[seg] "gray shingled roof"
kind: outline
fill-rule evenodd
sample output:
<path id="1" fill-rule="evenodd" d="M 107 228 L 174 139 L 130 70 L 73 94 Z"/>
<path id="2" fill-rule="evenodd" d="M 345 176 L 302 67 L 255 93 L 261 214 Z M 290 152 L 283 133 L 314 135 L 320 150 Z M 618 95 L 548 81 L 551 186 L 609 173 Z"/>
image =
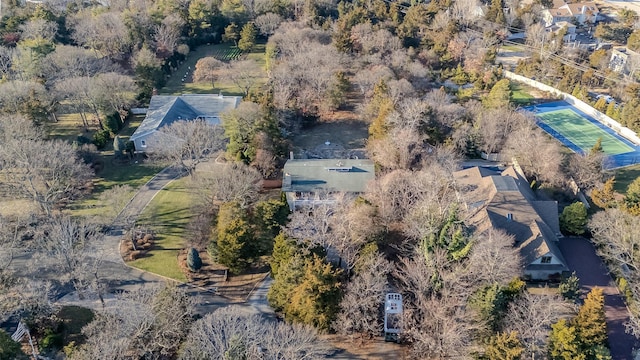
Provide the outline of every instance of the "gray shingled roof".
<path id="1" fill-rule="evenodd" d="M 145 118 L 138 128 L 131 137 L 131 140 L 144 136 L 153 132 L 178 120 L 191 120 L 201 117 L 207 117 L 209 120 L 217 118 L 222 112 L 236 108 L 240 102 L 241 97 L 233 96 L 226 96 L 210 94 L 187 94 L 179 96 L 165 95 L 156 95 L 151 98 L 150 104 Z"/>
<path id="2" fill-rule="evenodd" d="M 337 192 L 365 192 L 368 182 L 375 178 L 374 164 L 371 160 L 365 159 L 295 159 L 287 161 L 284 167 L 285 178 L 283 182 L 282 192 L 316 192 L 320 191 Z M 291 181 L 289 185 L 286 180 L 289 175 Z"/>
<path id="3" fill-rule="evenodd" d="M 471 224 L 479 231 L 486 231 L 489 227 L 500 228 L 514 236 L 516 244 L 524 260 L 528 264 L 540 257 L 550 252 L 564 264 L 566 263 L 556 244 L 557 238 L 555 234 L 558 224 L 557 202 L 549 201 L 532 201 L 533 194 L 525 180 L 520 178 L 517 172 L 505 170 L 501 175 L 494 175 L 489 172 L 471 168 L 453 173 L 458 185 L 465 189 L 464 196 L 470 205 L 480 204 L 485 208 L 481 211 L 475 206 L 468 206 Z"/>

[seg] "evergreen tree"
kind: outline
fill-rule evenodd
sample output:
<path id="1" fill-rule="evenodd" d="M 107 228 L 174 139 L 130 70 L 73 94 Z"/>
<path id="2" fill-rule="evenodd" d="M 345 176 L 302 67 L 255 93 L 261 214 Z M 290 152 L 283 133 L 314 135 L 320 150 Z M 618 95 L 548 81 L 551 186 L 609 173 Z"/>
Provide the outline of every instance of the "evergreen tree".
<path id="1" fill-rule="evenodd" d="M 500 285 L 496 283 L 495 284 L 486 286 L 472 295 L 469 301 L 470 305 L 479 313 L 480 317 L 490 325 L 492 330 L 494 331 L 498 329 L 503 315 L 506 309 L 508 303 Z"/>
<path id="2" fill-rule="evenodd" d="M 271 272 L 273 278 L 277 278 L 281 267 L 289 262 L 293 258 L 296 253 L 298 249 L 297 245 L 294 239 L 289 238 L 284 232 L 280 232 L 275 238 L 274 241 L 273 250 L 270 262 Z"/>
<path id="3" fill-rule="evenodd" d="M 595 287 L 588 294 L 576 317 L 573 322 L 574 322 L 578 337 L 584 350 L 589 352 L 597 346 L 606 346 L 608 338 L 607 335 L 605 314 L 604 307 L 604 296 L 601 288 Z"/>
<path id="4" fill-rule="evenodd" d="M 613 177 L 606 181 L 601 189 L 596 189 L 592 190 L 591 194 L 591 198 L 594 204 L 599 207 L 604 209 L 607 208 L 611 208 L 616 206 L 616 203 L 614 189 L 615 178 Z"/>
<path id="5" fill-rule="evenodd" d="M 615 120 L 619 119 L 620 112 L 616 106 L 616 105 L 615 101 L 611 101 L 608 105 L 606 109 L 605 115 L 606 115 Z"/>
<path id="6" fill-rule="evenodd" d="M 248 22 L 250 23 L 245 24 L 242 29 L 240 33 L 240 38 L 237 45 L 240 50 L 245 51 L 249 51 L 255 46 L 257 33 L 255 26 L 252 22 Z"/>
<path id="7" fill-rule="evenodd" d="M 280 199 L 272 199 L 258 202 L 253 209 L 252 221 L 254 225 L 255 243 L 253 247 L 253 251 L 257 256 L 267 254 L 272 251 L 274 244 L 274 239 L 280 232 L 281 227 L 285 225 L 288 219 L 289 209 L 284 194 Z"/>
<path id="8" fill-rule="evenodd" d="M 585 227 L 587 223 L 587 211 L 585 206 L 580 202 L 576 202 L 564 208 L 563 212 L 560 216 L 560 226 L 563 231 L 572 234 L 580 235 L 585 233 Z"/>
<path id="9" fill-rule="evenodd" d="M 602 97 L 598 99 L 594 105 L 594 108 L 599 111 L 602 112 L 603 112 L 606 110 L 607 106 L 606 99 L 603 97 Z"/>
<path id="10" fill-rule="evenodd" d="M 21 345 L 18 343 L 12 340 L 10 336 L 5 331 L 0 329 L 0 360 L 28 359 L 28 358 L 21 349 Z"/>
<path id="11" fill-rule="evenodd" d="M 373 120 L 369 128 L 369 134 L 371 139 L 380 139 L 385 138 L 389 130 L 389 126 L 387 123 L 387 117 L 394 109 L 393 104 L 388 93 L 388 87 L 384 80 L 380 80 L 375 86 L 374 89 L 373 96 L 368 106 L 368 112 L 372 115 Z"/>
<path id="12" fill-rule="evenodd" d="M 602 141 L 602 137 L 599 137 L 594 145 L 590 150 L 590 155 L 595 155 L 603 152 Z"/>
<path id="13" fill-rule="evenodd" d="M 277 311 L 281 311 L 287 320 L 312 325 L 321 329 L 328 329 L 339 308 L 340 294 L 340 285 L 338 281 L 341 271 L 324 262 L 322 258 L 315 254 L 307 256 L 297 253 L 287 261 L 283 262 L 267 295 L 270 305 Z"/>
<path id="14" fill-rule="evenodd" d="M 568 323 L 565 319 L 561 319 L 557 323 L 552 325 L 552 329 L 549 338 L 549 358 L 552 360 L 586 360 L 586 356 L 581 349 L 576 327 Z"/>
<path id="15" fill-rule="evenodd" d="M 193 247 L 189 249 L 187 256 L 187 265 L 190 271 L 195 272 L 199 270 L 202 266 L 202 261 L 197 250 Z"/>
<path id="16" fill-rule="evenodd" d="M 637 177 L 628 187 L 624 199 L 624 205 L 623 209 L 627 212 L 634 215 L 640 215 L 640 177 Z"/>
<path id="17" fill-rule="evenodd" d="M 507 79 L 502 79 L 495 84 L 490 91 L 488 95 L 484 100 L 484 105 L 489 108 L 498 108 L 508 106 L 510 102 L 512 93 L 510 86 L 510 81 Z"/>
<path id="18" fill-rule="evenodd" d="M 501 332 L 494 336 L 492 336 L 485 351 L 485 358 L 488 360 L 520 360 L 525 349 L 518 337 L 517 332 L 513 331 L 509 333 Z"/>
<path id="19" fill-rule="evenodd" d="M 122 155 L 126 148 L 124 140 L 118 135 L 117 134 L 114 138 L 113 143 L 114 153 L 116 157 L 120 157 Z"/>
<path id="20" fill-rule="evenodd" d="M 575 302 L 578 298 L 580 289 L 579 280 L 574 271 L 572 275 L 562 281 L 559 285 L 559 290 L 561 294 L 564 298 Z"/>
<path id="21" fill-rule="evenodd" d="M 240 37 L 237 24 L 236 24 L 232 22 L 232 23 L 225 27 L 223 36 L 222 37 L 223 41 L 228 42 L 232 41 L 237 47 L 238 43 L 238 40 Z"/>
<path id="22" fill-rule="evenodd" d="M 235 273 L 239 273 L 246 268 L 248 259 L 252 254 L 249 253 L 250 244 L 253 239 L 253 235 L 247 217 L 247 211 L 235 202 L 221 204 L 218 215 L 216 247 L 215 252 L 216 258 L 219 263 L 228 267 L 230 272 Z"/>

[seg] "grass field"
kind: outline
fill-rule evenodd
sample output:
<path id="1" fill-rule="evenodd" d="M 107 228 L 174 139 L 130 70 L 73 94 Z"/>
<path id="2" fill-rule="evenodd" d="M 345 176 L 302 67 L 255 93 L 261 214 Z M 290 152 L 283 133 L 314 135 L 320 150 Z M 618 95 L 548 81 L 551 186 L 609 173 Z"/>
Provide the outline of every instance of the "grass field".
<path id="1" fill-rule="evenodd" d="M 540 120 L 552 128 L 552 129 L 565 137 L 583 150 L 587 152 L 592 148 L 600 137 L 602 140 L 602 145 L 604 152 L 608 155 L 615 155 L 633 151 L 633 149 L 612 135 L 597 126 L 570 109 L 559 110 L 542 113 L 536 115 Z"/>
<path id="2" fill-rule="evenodd" d="M 250 59 L 256 61 L 263 69 L 265 65 L 265 44 L 256 44 L 251 52 L 247 53 L 243 53 L 236 47 L 230 44 L 217 44 L 215 45 L 204 45 L 200 46 L 189 54 L 187 58 L 167 81 L 166 85 L 158 92 L 161 94 L 173 95 L 188 94 L 206 94 L 222 92 L 225 95 L 232 95 L 243 96 L 242 91 L 234 84 L 222 81 L 216 81 L 214 89 L 209 82 L 201 83 L 194 83 L 191 79 L 191 74 L 187 77 L 187 81 L 182 82 L 182 76 L 187 72 L 189 68 L 193 71 L 198 60 L 204 57 L 211 56 L 226 62 L 237 59 Z M 266 72 L 264 80 L 258 83 L 256 87 L 262 86 L 266 80 Z"/>
<path id="3" fill-rule="evenodd" d="M 631 182 L 640 177 L 640 164 L 622 168 L 617 170 L 614 172 L 615 178 L 614 189 L 618 192 L 623 194 L 626 193 L 627 188 Z"/>
<path id="4" fill-rule="evenodd" d="M 513 103 L 523 106 L 531 104 L 535 97 L 530 94 L 530 88 L 525 85 L 516 82 L 512 82 L 511 85 L 512 94 L 511 98 Z"/>
<path id="5" fill-rule="evenodd" d="M 144 211 L 138 221 L 139 225 L 153 229 L 157 235 L 154 245 L 148 254 L 144 257 L 131 262 L 129 264 L 140 269 L 181 281 L 187 280 L 178 263 L 177 258 L 180 251 L 184 246 L 185 231 L 191 216 L 190 206 L 192 202 L 192 195 L 188 188 L 189 178 L 183 178 L 172 182 L 158 193 Z"/>

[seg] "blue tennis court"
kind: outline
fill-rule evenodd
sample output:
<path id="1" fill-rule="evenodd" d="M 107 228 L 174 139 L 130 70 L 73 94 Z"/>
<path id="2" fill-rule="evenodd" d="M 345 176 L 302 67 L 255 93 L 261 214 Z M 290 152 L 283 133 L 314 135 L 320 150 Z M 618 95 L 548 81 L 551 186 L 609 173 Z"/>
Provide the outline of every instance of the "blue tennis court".
<path id="1" fill-rule="evenodd" d="M 536 114 L 537 125 L 570 149 L 575 152 L 582 153 L 588 152 L 598 139 L 602 138 L 603 149 L 608 158 L 605 166 L 610 169 L 632 165 L 640 162 L 640 147 L 618 134 L 612 129 L 564 101 L 558 101 L 524 108 Z"/>

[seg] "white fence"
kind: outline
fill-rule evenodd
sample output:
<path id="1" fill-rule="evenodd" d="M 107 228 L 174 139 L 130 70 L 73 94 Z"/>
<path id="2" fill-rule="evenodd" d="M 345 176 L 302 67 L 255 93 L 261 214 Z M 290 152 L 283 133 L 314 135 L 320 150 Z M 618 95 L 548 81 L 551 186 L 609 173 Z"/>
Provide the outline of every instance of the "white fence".
<path id="1" fill-rule="evenodd" d="M 563 92 L 550 86 L 505 70 L 504 73 L 504 77 L 511 80 L 523 83 L 538 89 L 561 97 L 568 103 L 579 109 L 586 114 L 591 116 L 598 121 L 614 130 L 618 134 L 636 145 L 640 145 L 640 139 L 634 131 L 622 125 L 608 116 L 590 106 L 590 105 L 569 94 Z"/>

